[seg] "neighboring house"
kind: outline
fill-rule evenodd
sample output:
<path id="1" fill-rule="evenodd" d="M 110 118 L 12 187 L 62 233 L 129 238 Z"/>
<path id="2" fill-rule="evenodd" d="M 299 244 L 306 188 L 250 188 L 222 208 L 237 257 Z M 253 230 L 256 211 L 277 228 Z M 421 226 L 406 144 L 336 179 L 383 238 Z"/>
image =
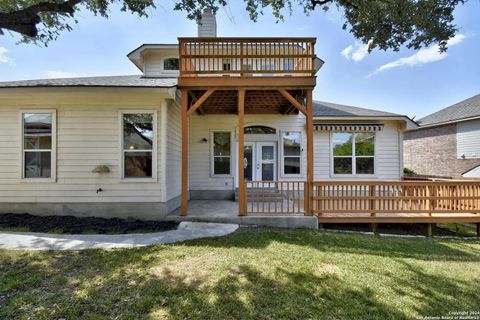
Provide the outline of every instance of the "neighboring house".
<path id="1" fill-rule="evenodd" d="M 323 102 L 311 102 L 311 92 L 315 86 L 315 75 L 323 62 L 313 55 L 314 40 L 308 39 L 235 38 L 216 38 L 214 16 L 205 15 L 213 23 L 204 23 L 198 32 L 211 38 L 180 38 L 181 46 L 174 44 L 144 44 L 127 55 L 141 71 L 142 75 L 18 81 L 0 83 L 0 212 L 27 212 L 35 214 L 62 214 L 151 218 L 160 218 L 179 207 L 182 199 L 231 199 L 241 180 L 283 181 L 328 180 L 401 180 L 403 166 L 402 139 L 405 130 L 417 125 L 404 115 Z M 197 39 L 213 45 L 203 45 L 202 57 L 193 57 L 191 51 Z M 220 49 L 228 51 L 227 58 L 213 58 Z M 210 87 L 195 86 L 200 81 L 210 81 Z M 239 156 L 238 142 L 244 144 L 243 157 Z M 313 145 L 314 152 L 310 161 L 308 154 Z M 188 132 L 187 140 L 182 140 L 183 132 Z M 98 172 L 99 165 L 109 169 Z M 231 54 L 232 48 L 242 53 Z M 309 146 L 309 133 L 313 140 Z M 242 109 L 237 109 L 237 100 Z M 298 101 L 306 103 L 304 108 Z"/>
<path id="2" fill-rule="evenodd" d="M 476 167 L 480 166 L 480 94 L 479 94 L 427 116 L 417 121 L 421 127 L 409 131 L 404 134 L 404 157 L 405 167 L 413 170 L 419 174 L 437 176 L 476 178 L 480 178 L 480 170 Z"/>

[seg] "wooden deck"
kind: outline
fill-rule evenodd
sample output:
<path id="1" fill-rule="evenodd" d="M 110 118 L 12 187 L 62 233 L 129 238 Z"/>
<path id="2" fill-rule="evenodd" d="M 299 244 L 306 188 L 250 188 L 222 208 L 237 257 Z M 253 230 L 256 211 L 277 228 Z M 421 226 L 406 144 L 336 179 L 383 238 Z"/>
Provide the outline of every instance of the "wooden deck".
<path id="1" fill-rule="evenodd" d="M 480 223 L 480 181 L 450 181 L 316 181 L 309 187 L 308 182 L 294 181 L 259 181 L 247 182 L 246 186 L 250 190 L 247 194 L 247 214 L 268 213 L 298 214 L 306 212 L 305 207 L 310 206 L 320 223 L 438 223 L 447 222 Z"/>
<path id="2" fill-rule="evenodd" d="M 319 223 L 450 223 L 454 222 L 459 223 L 480 223 L 480 215 L 473 213 L 440 213 L 436 214 L 420 213 L 378 213 L 373 216 L 371 214 L 361 213 L 325 213 L 318 217 Z"/>

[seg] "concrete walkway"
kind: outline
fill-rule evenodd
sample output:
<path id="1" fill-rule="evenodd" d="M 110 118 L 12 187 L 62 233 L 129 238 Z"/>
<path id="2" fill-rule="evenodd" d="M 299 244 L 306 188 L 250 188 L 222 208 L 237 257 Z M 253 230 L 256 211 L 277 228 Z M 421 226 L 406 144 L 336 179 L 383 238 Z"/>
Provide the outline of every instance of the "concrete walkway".
<path id="1" fill-rule="evenodd" d="M 51 250 L 79 250 L 97 248 L 107 249 L 116 248 L 141 247 L 156 244 L 162 244 L 178 242 L 195 239 L 213 237 L 217 237 L 227 235 L 237 230 L 238 225 L 234 224 L 206 223 L 194 222 L 181 222 L 176 230 L 152 233 L 136 234 L 100 235 L 71 235 L 39 233 L 7 232 L 0 232 L 0 248 L 5 249 Z"/>

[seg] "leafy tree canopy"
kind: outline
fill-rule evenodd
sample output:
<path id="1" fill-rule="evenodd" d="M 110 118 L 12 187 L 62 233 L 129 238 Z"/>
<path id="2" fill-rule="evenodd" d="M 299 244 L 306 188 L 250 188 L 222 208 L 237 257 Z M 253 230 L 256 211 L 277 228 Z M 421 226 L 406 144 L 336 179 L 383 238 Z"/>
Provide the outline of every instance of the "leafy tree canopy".
<path id="1" fill-rule="evenodd" d="M 343 29 L 347 30 L 364 43 L 369 45 L 369 51 L 378 48 L 383 50 L 392 49 L 397 51 L 403 46 L 416 49 L 435 43 L 439 45 L 441 50 L 446 50 L 447 40 L 453 37 L 457 30 L 454 20 L 453 13 L 456 6 L 464 3 L 468 0 L 296 0 L 244 0 L 247 11 L 253 21 L 257 20 L 267 7 L 271 8 L 273 14 L 279 21 L 283 20 L 285 13 L 291 13 L 294 4 L 299 4 L 307 15 L 314 10 L 321 10 L 328 11 L 335 8 L 342 12 L 344 17 Z M 33 41 L 45 44 L 57 38 L 62 31 L 70 31 L 73 23 L 77 22 L 75 17 L 78 12 L 78 6 L 83 6 L 95 14 L 108 18 L 109 7 L 114 4 L 121 4 L 121 10 L 137 14 L 141 16 L 147 16 L 147 9 L 155 7 L 154 0 L 0 0 L 0 30 L 8 30 L 20 33 L 23 37 L 23 41 Z M 215 12 L 221 7 L 227 6 L 227 0 L 176 0 L 174 9 L 184 11 L 189 19 L 198 20 L 203 9 L 210 8 Z"/>

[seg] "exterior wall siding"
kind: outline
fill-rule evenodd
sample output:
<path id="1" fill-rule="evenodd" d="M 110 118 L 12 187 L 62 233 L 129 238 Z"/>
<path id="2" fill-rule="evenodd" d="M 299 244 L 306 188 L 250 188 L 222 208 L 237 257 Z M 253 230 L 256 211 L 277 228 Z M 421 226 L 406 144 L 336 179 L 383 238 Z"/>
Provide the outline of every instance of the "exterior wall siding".
<path id="1" fill-rule="evenodd" d="M 37 214 L 64 214 L 155 218 L 160 217 L 178 207 L 181 190 L 181 118 L 180 109 L 170 98 L 171 92 L 142 89 L 50 89 L 40 88 L 27 91 L 18 90 L 0 92 L 0 206 L 0 212 L 31 212 Z M 231 192 L 235 191 L 237 125 L 238 119 L 236 115 L 214 115 L 202 116 L 194 114 L 189 118 L 189 190 L 195 192 L 212 191 Z M 132 182 L 121 179 L 121 137 L 119 116 L 121 110 L 157 110 L 157 180 L 150 182 Z M 56 182 L 36 182 L 21 179 L 21 110 L 37 110 L 55 109 L 57 116 Z M 306 140 L 305 119 L 304 115 L 246 115 L 245 125 L 264 125 L 276 128 L 277 132 L 274 138 L 277 143 L 277 180 L 306 180 Z M 376 134 L 376 174 L 365 179 L 399 180 L 402 166 L 399 141 L 401 134 L 398 122 L 384 122 L 386 128 Z M 216 177 L 211 175 L 211 132 L 216 130 L 228 130 L 232 132 L 232 175 L 227 177 Z M 281 131 L 298 131 L 302 132 L 301 174 L 297 176 L 283 176 L 281 169 Z M 340 179 L 331 175 L 330 154 L 330 133 L 314 132 L 314 161 L 315 179 L 320 180 Z M 97 165 L 107 165 L 112 172 L 99 175 L 91 172 Z M 255 141 L 258 136 L 245 135 L 246 141 Z M 272 140 L 263 134 L 264 141 Z M 343 179 L 362 179 L 358 176 Z M 97 194 L 99 187 L 104 191 Z"/>
<path id="2" fill-rule="evenodd" d="M 127 92 L 120 90 L 56 90 L 42 89 L 38 91 L 33 89 L 23 96 L 0 94 L 0 212 L 14 208 L 5 204 L 24 203 L 69 203 L 73 204 L 86 203 L 160 203 L 166 201 L 165 180 L 163 168 L 166 149 L 162 139 L 157 138 L 157 180 L 150 182 L 132 182 L 121 179 L 121 159 L 120 146 L 121 136 L 119 115 L 121 110 L 157 110 L 157 133 L 162 132 L 161 124 L 167 122 L 163 117 L 168 116 L 167 112 L 162 112 L 162 105 L 166 107 L 165 100 L 168 96 L 164 94 L 153 93 L 149 95 L 142 91 Z M 21 110 L 33 110 L 55 109 L 57 115 L 56 182 L 38 182 L 21 178 Z M 103 174 L 91 173 L 97 165 L 107 165 L 111 172 Z M 97 194 L 99 187 L 103 190 Z"/>
<path id="3" fill-rule="evenodd" d="M 190 119 L 189 146 L 189 187 L 190 191 L 201 190 L 235 190 L 235 184 L 234 177 L 215 177 L 211 175 L 210 142 L 210 132 L 217 130 L 231 130 L 233 134 L 233 156 L 232 173 L 237 171 L 235 164 L 236 158 L 236 138 L 237 116 L 233 115 L 210 115 L 206 116 L 192 115 Z M 339 177 L 332 174 L 331 165 L 330 133 L 324 132 L 314 132 L 314 176 L 316 180 L 400 180 L 403 168 L 401 149 L 402 134 L 398 122 L 386 121 L 384 125 L 384 130 L 376 133 L 376 152 L 375 175 Z M 260 124 L 270 126 L 282 131 L 302 131 L 302 156 L 301 175 L 295 178 L 283 177 L 280 171 L 281 139 L 278 140 L 277 151 L 278 158 L 277 165 L 277 180 L 306 180 L 306 141 L 305 118 L 301 115 L 296 116 L 246 115 L 245 120 L 245 125 Z M 207 139 L 208 143 L 202 142 L 203 137 Z M 248 135 L 244 141 L 248 141 Z"/>
<path id="4" fill-rule="evenodd" d="M 159 52 L 153 53 L 148 53 L 144 61 L 144 75 L 147 77 L 154 77 L 158 76 L 169 77 L 177 77 L 179 73 L 178 70 L 164 70 L 164 59 L 171 58 L 178 58 L 178 49 L 173 50 L 169 49 L 167 50 L 163 50 Z"/>
<path id="5" fill-rule="evenodd" d="M 460 122 L 457 125 L 457 159 L 476 159 L 480 160 L 480 118 L 475 120 Z"/>
<path id="6" fill-rule="evenodd" d="M 189 186 L 190 190 L 229 190 L 233 191 L 235 187 L 234 175 L 237 169 L 235 165 L 236 155 L 237 128 L 238 120 L 237 115 L 209 115 L 205 116 L 195 115 L 190 116 L 189 145 Z M 302 132 L 302 149 L 304 150 L 301 155 L 302 159 L 302 173 L 297 179 L 301 180 L 305 179 L 305 175 L 306 147 L 305 119 L 303 115 L 293 116 L 271 115 L 245 115 L 245 126 L 254 125 L 266 125 L 277 129 L 277 134 L 274 138 L 278 140 L 279 135 L 282 130 L 297 131 Z M 232 131 L 232 162 L 231 171 L 232 175 L 228 177 L 216 177 L 211 175 L 210 151 L 211 145 L 210 132 L 217 131 Z M 277 176 L 278 180 L 292 180 L 292 178 L 286 178 L 282 177 L 279 171 L 279 164 L 277 164 Z M 277 155 L 279 152 L 281 146 L 277 145 Z M 203 137 L 207 139 L 207 143 L 202 142 Z M 245 135 L 245 141 L 248 141 L 248 135 Z"/>
<path id="7" fill-rule="evenodd" d="M 172 101 L 169 101 L 166 113 L 166 117 L 167 121 L 166 126 L 166 144 L 167 150 L 166 154 L 165 175 L 165 187 L 166 201 L 181 195 L 181 162 L 182 156 L 181 133 L 181 111 L 180 107 Z"/>
<path id="8" fill-rule="evenodd" d="M 480 164 L 480 159 L 458 159 L 457 154 L 457 124 L 447 125 L 421 129 L 406 132 L 404 136 L 404 157 L 405 167 L 409 168 L 420 174 L 439 176 L 461 177 L 462 173 L 475 166 Z"/>

